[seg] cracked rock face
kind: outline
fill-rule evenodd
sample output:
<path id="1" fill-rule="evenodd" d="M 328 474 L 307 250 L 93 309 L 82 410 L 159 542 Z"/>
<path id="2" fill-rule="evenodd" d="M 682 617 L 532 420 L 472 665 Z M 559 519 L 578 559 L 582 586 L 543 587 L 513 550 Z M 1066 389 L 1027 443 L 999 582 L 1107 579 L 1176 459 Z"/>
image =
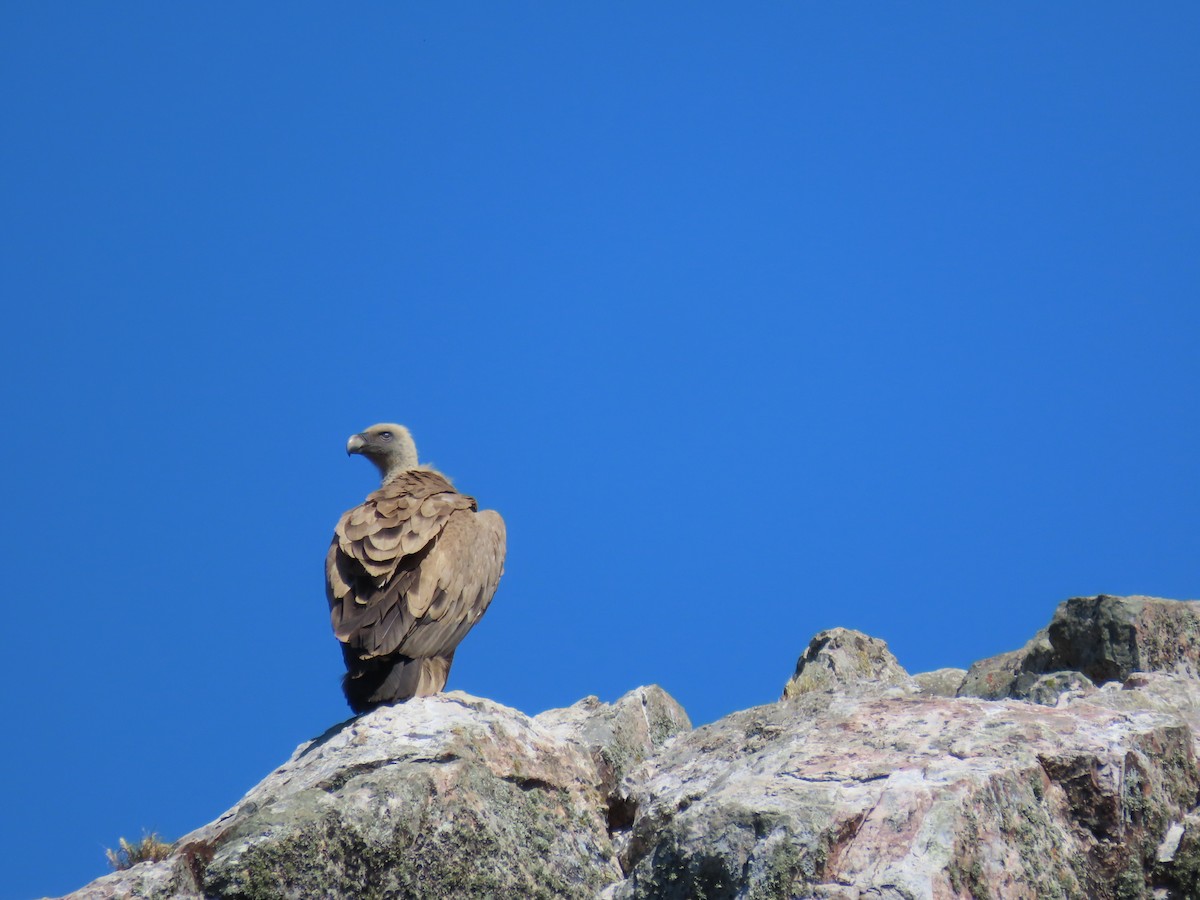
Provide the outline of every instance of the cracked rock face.
<path id="1" fill-rule="evenodd" d="M 172 858 L 104 877 L 71 896 L 84 900 L 113 897 L 354 898 L 508 897 L 559 898 L 589 897 L 621 876 L 609 831 L 610 792 L 618 779 L 674 733 L 691 727 L 681 708 L 658 687 L 633 690 L 611 706 L 590 698 L 569 709 L 544 714 L 544 724 L 515 710 L 457 692 L 416 699 L 352 719 L 305 745 L 221 818 L 181 839 Z"/>
<path id="2" fill-rule="evenodd" d="M 1069 600 L 1024 648 L 960 669 L 909 676 L 879 640 L 841 628 L 821 633 L 808 645 L 781 702 L 737 712 L 693 732 L 680 706 L 659 688 L 638 688 L 611 705 L 593 698 L 534 717 L 459 692 L 423 698 L 354 718 L 306 744 L 223 817 L 180 839 L 171 858 L 100 878 L 72 898 L 451 898 L 496 897 L 705 900 L 1192 900 L 1200 896 L 1200 633 L 1195 603 L 1102 596 Z"/>
<path id="3" fill-rule="evenodd" d="M 1200 673 L 1200 602 L 1168 600 L 1141 596 L 1123 597 L 1102 595 L 1073 598 L 1060 604 L 1050 624 L 1020 649 L 976 662 L 969 670 L 958 695 L 995 699 L 1005 698 L 1030 699 L 1031 692 L 1042 690 L 1037 702 L 1047 703 L 1044 680 L 1039 684 L 1041 676 L 1057 673 L 1066 681 L 1072 680 L 1065 673 L 1081 675 L 1088 682 L 1123 681 L 1135 672 L 1168 672 L 1194 678 Z M 1074 679 L 1076 686 L 1084 682 Z"/>
<path id="4" fill-rule="evenodd" d="M 845 693 L 877 692 L 889 687 L 917 690 L 917 685 L 900 665 L 884 641 L 850 629 L 836 628 L 817 633 L 797 662 L 795 672 L 784 687 L 782 699 L 790 699 L 810 693 L 836 690 Z"/>
<path id="5" fill-rule="evenodd" d="M 815 697 L 742 711 L 678 739 L 650 762 L 633 794 L 641 801 L 623 862 L 631 876 L 608 895 L 614 898 L 856 897 L 951 898 L 1117 898 L 1116 883 L 1129 876 L 1141 884 L 1146 861 L 1152 858 L 1168 828 L 1189 810 L 1200 787 L 1188 729 L 1174 717 L 1146 711 L 1127 715 L 1082 703 L 1066 711 L 1012 701 L 991 703 L 940 698 L 867 699 Z"/>

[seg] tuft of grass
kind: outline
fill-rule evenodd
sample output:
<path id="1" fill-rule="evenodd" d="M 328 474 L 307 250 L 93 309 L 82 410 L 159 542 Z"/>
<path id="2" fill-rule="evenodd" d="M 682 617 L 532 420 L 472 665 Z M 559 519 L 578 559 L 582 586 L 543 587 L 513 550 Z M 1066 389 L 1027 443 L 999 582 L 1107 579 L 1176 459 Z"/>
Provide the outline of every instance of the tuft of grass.
<path id="1" fill-rule="evenodd" d="M 123 837 L 119 838 L 119 849 L 106 849 L 106 855 L 111 868 L 115 871 L 127 869 L 140 862 L 161 860 L 167 858 L 175 848 L 173 843 L 163 841 L 156 832 L 147 832 L 139 841 L 129 842 Z"/>

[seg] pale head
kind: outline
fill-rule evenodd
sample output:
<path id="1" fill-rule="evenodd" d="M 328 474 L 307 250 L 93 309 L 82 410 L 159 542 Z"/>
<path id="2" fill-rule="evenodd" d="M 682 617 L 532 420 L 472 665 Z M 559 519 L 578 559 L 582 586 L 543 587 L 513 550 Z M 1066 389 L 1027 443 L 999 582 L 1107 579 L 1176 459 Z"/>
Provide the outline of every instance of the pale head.
<path id="1" fill-rule="evenodd" d="M 347 442 L 347 454 L 359 454 L 370 460 L 379 470 L 384 483 L 397 474 L 418 467 L 417 449 L 410 433 L 405 426 L 393 423 L 381 423 L 372 426 L 357 434 L 352 435 Z"/>

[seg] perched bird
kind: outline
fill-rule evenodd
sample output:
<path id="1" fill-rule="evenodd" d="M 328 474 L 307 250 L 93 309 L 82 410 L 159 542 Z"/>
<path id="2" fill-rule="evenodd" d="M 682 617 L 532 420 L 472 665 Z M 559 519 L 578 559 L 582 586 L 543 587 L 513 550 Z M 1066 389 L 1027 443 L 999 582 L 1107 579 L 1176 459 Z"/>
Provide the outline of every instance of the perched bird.
<path id="1" fill-rule="evenodd" d="M 337 524 L 326 561 L 326 584 L 333 630 L 342 647 L 347 670 L 342 687 L 351 708 L 357 713 L 385 704 L 436 693 L 444 688 L 457 646 L 486 611 L 502 575 L 505 552 L 505 523 L 494 510 L 477 511 L 476 500 L 457 491 L 445 475 L 419 464 L 415 444 L 406 427 L 383 422 L 349 438 L 346 453 L 363 455 L 379 469 L 383 484 L 360 505 L 344 513 Z"/>

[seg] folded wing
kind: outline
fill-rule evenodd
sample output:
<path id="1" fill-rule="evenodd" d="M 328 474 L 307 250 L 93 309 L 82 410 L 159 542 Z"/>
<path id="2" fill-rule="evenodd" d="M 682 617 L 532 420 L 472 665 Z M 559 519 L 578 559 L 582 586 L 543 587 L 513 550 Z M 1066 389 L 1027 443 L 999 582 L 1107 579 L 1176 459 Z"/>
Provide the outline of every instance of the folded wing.
<path id="1" fill-rule="evenodd" d="M 418 659 L 437 657 L 452 658 L 454 649 L 487 608 L 501 577 L 505 550 L 505 524 L 495 511 L 477 512 L 474 498 L 458 493 L 444 476 L 430 470 L 412 470 L 397 477 L 340 518 L 326 560 L 327 591 L 333 627 L 355 676 L 352 660 L 366 661 L 394 656 Z"/>

